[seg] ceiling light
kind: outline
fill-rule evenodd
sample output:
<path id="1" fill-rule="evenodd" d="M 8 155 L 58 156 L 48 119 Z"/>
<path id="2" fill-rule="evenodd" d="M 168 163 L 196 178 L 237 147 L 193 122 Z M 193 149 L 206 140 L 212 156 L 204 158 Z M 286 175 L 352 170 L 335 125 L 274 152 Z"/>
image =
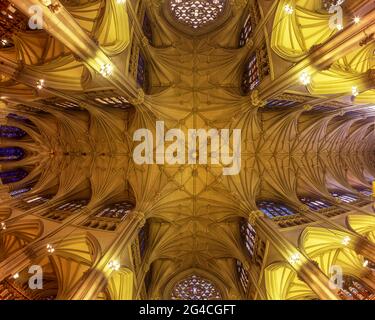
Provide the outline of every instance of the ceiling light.
<path id="1" fill-rule="evenodd" d="M 16 273 L 11 277 L 16 280 L 17 279 L 19 278 L 19 273 Z"/>
<path id="2" fill-rule="evenodd" d="M 307 86 L 306 85 L 310 84 L 311 80 L 311 79 L 310 75 L 306 72 L 303 72 L 300 77 L 300 81 L 303 85 Z"/>
<path id="3" fill-rule="evenodd" d="M 114 261 L 110 261 L 108 265 L 109 268 L 113 271 L 118 271 L 120 268 L 120 263 L 116 260 Z"/>
<path id="4" fill-rule="evenodd" d="M 287 3 L 284 7 L 284 10 L 287 14 L 291 15 L 294 11 L 293 7 L 288 4 Z"/>
<path id="5" fill-rule="evenodd" d="M 117 4 L 122 4 L 126 3 L 126 0 L 117 0 Z"/>
<path id="6" fill-rule="evenodd" d="M 2 221 L 0 226 L 1 230 L 6 230 L 6 224 L 3 222 Z"/>
<path id="7" fill-rule="evenodd" d="M 346 246 L 348 246 L 351 240 L 352 239 L 348 236 L 345 236 L 342 241 L 342 244 Z"/>
<path id="8" fill-rule="evenodd" d="M 361 18 L 357 16 L 356 17 L 355 16 L 353 20 L 355 24 L 359 24 L 361 20 Z"/>
<path id="9" fill-rule="evenodd" d="M 352 95 L 355 97 L 359 95 L 358 88 L 355 86 L 353 86 L 352 89 Z"/>
<path id="10" fill-rule="evenodd" d="M 301 259 L 301 257 L 300 253 L 296 253 L 292 255 L 289 259 L 289 263 L 294 266 L 295 265 L 299 263 L 300 263 Z"/>
<path id="11" fill-rule="evenodd" d="M 112 75 L 113 69 L 113 68 L 111 64 L 103 64 L 101 67 L 100 73 L 105 77 L 108 77 Z"/>
<path id="12" fill-rule="evenodd" d="M 365 260 L 363 264 L 363 267 L 368 267 L 369 261 L 367 260 Z"/>
<path id="13" fill-rule="evenodd" d="M 51 244 L 47 244 L 47 252 L 52 254 L 55 250 L 53 246 Z"/>
<path id="14" fill-rule="evenodd" d="M 40 80 L 38 80 L 36 86 L 38 90 L 40 90 L 44 88 L 44 83 L 46 82 L 42 79 Z"/>
<path id="15" fill-rule="evenodd" d="M 344 30 L 342 29 L 344 28 L 342 24 L 337 24 L 336 26 L 337 30 L 342 31 L 340 30 Z"/>
<path id="16" fill-rule="evenodd" d="M 2 39 L 1 42 L 2 45 L 4 46 L 8 44 L 8 40 L 4 39 Z"/>

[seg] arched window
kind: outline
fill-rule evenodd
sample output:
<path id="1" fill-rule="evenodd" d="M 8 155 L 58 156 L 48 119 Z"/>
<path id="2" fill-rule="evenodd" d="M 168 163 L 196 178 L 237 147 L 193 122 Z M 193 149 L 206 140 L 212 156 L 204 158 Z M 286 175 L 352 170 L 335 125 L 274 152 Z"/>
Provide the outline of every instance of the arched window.
<path id="1" fill-rule="evenodd" d="M 259 72 L 257 62 L 257 57 L 256 53 L 253 53 L 247 62 L 246 62 L 244 71 L 243 73 L 241 87 L 243 94 L 247 94 L 258 86 L 260 82 Z"/>
<path id="2" fill-rule="evenodd" d="M 147 66 L 147 62 L 144 57 L 141 51 L 139 51 L 138 59 L 137 74 L 137 81 L 138 85 L 144 89 L 144 91 L 146 91 L 148 87 L 148 78 L 147 80 L 148 73 Z"/>
<path id="3" fill-rule="evenodd" d="M 350 194 L 346 194 L 339 192 L 331 192 L 331 195 L 336 198 L 345 203 L 349 203 L 347 204 L 353 203 L 357 201 L 358 201 L 358 197 L 354 195 Z"/>
<path id="4" fill-rule="evenodd" d="M 61 205 L 55 208 L 55 210 L 60 211 L 66 211 L 70 212 L 75 213 L 81 210 L 87 206 L 88 202 L 88 200 L 74 200 L 69 202 L 68 202 Z"/>
<path id="5" fill-rule="evenodd" d="M 312 210 L 316 211 L 327 208 L 331 207 L 331 205 L 323 200 L 314 199 L 303 197 L 299 199 L 301 200 L 300 201 L 305 204 Z"/>
<path id="6" fill-rule="evenodd" d="M 244 243 L 248 253 L 250 257 L 253 257 L 254 253 L 254 249 L 256 240 L 256 232 L 254 228 L 252 226 L 246 219 L 242 219 L 241 224 L 241 234 L 243 242 Z"/>
<path id="7" fill-rule="evenodd" d="M 151 22 L 146 10 L 144 17 L 142 26 L 143 32 L 145 36 L 149 41 L 150 44 L 152 44 L 153 40 L 153 35 L 151 23 Z"/>
<path id="8" fill-rule="evenodd" d="M 96 214 L 95 217 L 100 218 L 109 218 L 122 220 L 133 210 L 134 206 L 134 204 L 130 202 L 125 201 L 119 203 L 113 204 L 107 207 Z"/>
<path id="9" fill-rule="evenodd" d="M 292 209 L 285 205 L 278 203 L 277 203 L 270 201 L 262 201 L 257 204 L 259 209 L 264 213 L 267 217 L 272 218 L 282 217 L 294 215 L 295 213 Z"/>
<path id="10" fill-rule="evenodd" d="M 245 293 L 247 293 L 248 286 L 249 280 L 249 275 L 247 271 L 245 270 L 241 261 L 237 260 L 237 270 L 240 282 Z"/>
<path id="11" fill-rule="evenodd" d="M 1 124 L 0 129 L 0 138 L 19 139 L 24 138 L 22 137 L 26 136 L 26 132 L 19 128 L 11 126 L 2 126 Z"/>
<path id="12" fill-rule="evenodd" d="M 17 189 L 19 190 L 14 190 L 10 192 L 10 196 L 16 198 L 29 191 L 33 188 L 30 187 L 24 187 L 26 188 Z"/>
<path id="13" fill-rule="evenodd" d="M 206 279 L 200 277 L 196 275 L 192 275 L 182 280 L 175 285 L 172 291 L 171 298 L 173 300 L 222 300 L 221 295 L 219 291 L 214 284 L 210 281 Z"/>
<path id="14" fill-rule="evenodd" d="M 346 300 L 375 300 L 375 294 L 373 290 L 372 290 L 360 280 L 351 276 L 344 275 L 343 278 L 343 285 L 341 290 L 340 291 L 340 296 Z"/>
<path id="15" fill-rule="evenodd" d="M 17 169 L 9 171 L 0 172 L 0 177 L 1 181 L 3 184 L 7 184 L 14 183 L 20 181 L 25 178 L 28 174 L 28 172 L 21 168 Z"/>
<path id="16" fill-rule="evenodd" d="M 0 148 L 0 162 L 11 161 L 17 161 L 23 159 L 25 155 L 25 153 L 23 149 L 18 147 L 3 147 L 5 148 Z"/>
<path id="17" fill-rule="evenodd" d="M 248 41 L 253 30 L 250 13 L 246 19 L 244 24 L 241 30 L 239 44 L 240 47 L 246 46 L 245 45 Z"/>

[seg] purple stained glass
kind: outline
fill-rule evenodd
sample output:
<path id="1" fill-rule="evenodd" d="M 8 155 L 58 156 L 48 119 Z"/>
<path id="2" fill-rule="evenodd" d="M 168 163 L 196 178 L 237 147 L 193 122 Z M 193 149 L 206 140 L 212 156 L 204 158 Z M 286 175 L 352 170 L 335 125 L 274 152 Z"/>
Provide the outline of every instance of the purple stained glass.
<path id="1" fill-rule="evenodd" d="M 18 147 L 3 147 L 5 148 L 0 148 L 0 162 L 11 161 L 17 161 L 23 159 L 25 155 L 25 153 L 23 149 Z"/>
<path id="2" fill-rule="evenodd" d="M 0 128 L 0 138 L 20 139 L 26 136 L 26 132 L 19 128 L 12 126 L 5 126 L 1 125 Z"/>
<path id="3" fill-rule="evenodd" d="M 140 51 L 138 60 L 137 77 L 137 81 L 138 85 L 142 87 L 145 90 L 147 87 L 147 64 L 145 59 L 142 53 Z"/>
<path id="4" fill-rule="evenodd" d="M 146 37 L 149 41 L 151 44 L 152 42 L 153 34 L 152 29 L 151 22 L 149 17 L 147 13 L 147 11 L 144 16 L 143 24 L 142 26 L 143 32 Z"/>
<path id="5" fill-rule="evenodd" d="M 21 168 L 13 170 L 0 172 L 0 177 L 1 181 L 3 184 L 7 184 L 14 183 L 20 181 L 25 178 L 28 174 L 28 172 Z"/>

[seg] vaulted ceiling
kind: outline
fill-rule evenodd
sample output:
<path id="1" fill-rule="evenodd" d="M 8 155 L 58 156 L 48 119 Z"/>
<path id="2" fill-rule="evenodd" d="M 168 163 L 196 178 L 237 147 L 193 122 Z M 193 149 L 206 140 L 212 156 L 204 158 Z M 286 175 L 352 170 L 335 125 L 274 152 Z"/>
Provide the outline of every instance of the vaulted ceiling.
<path id="1" fill-rule="evenodd" d="M 345 11 L 345 27 L 342 31 L 329 29 L 329 14 L 322 9 L 322 1 L 295 0 L 292 14 L 285 13 L 286 1 L 226 1 L 222 0 L 170 1 L 151 0 L 147 1 L 51 1 L 49 6 L 42 5 L 44 24 L 42 30 L 31 30 L 27 25 L 30 5 L 41 4 L 36 0 L 14 0 L 10 10 L 8 0 L 1 5 L 13 18 L 1 16 L 1 37 L 6 40 L 0 52 L 1 124 L 21 128 L 28 136 L 16 142 L 1 138 L 1 145 L 23 147 L 28 156 L 17 162 L 1 163 L 1 172 L 22 167 L 29 173 L 23 180 L 1 187 L 2 211 L 9 224 L 30 220 L 39 220 L 44 227 L 43 236 L 59 244 L 76 235 L 89 233 L 95 238 L 102 254 L 96 267 L 105 266 L 109 257 L 117 254 L 130 266 L 134 262 L 127 246 L 132 241 L 124 236 L 125 232 L 136 234 L 136 226 L 148 225 L 147 250 L 138 267 L 138 293 L 142 290 L 140 282 L 148 275 L 148 298 L 165 298 L 167 287 L 190 274 L 200 274 L 218 284 L 226 298 L 248 298 L 238 280 L 236 260 L 253 269 L 241 240 L 240 220 L 252 218 L 260 200 L 267 200 L 285 204 L 303 214 L 306 209 L 300 197 L 313 197 L 335 202 L 331 192 L 340 190 L 360 196 L 359 189 L 369 189 L 375 176 L 375 143 L 374 132 L 375 106 L 374 7 L 368 6 L 374 1 L 358 1 L 363 5 L 346 4 Z M 242 129 L 240 174 L 223 176 L 223 164 L 137 165 L 131 156 L 136 145 L 132 136 L 137 129 L 146 128 L 155 133 L 156 121 L 164 121 L 166 129 L 180 129 L 187 134 L 189 129 Z M 81 222 L 98 210 L 128 199 L 136 205 L 131 217 L 112 233 L 83 228 Z M 53 223 L 42 217 L 42 213 L 67 201 L 84 198 L 89 200 L 86 209 L 75 218 Z M 23 196 L 51 195 L 50 201 L 33 210 L 16 209 L 20 199 L 11 198 L 7 193 L 29 185 L 33 188 Z M 258 61 L 259 83 L 249 91 L 243 90 L 247 67 L 255 52 Z M 238 40 L 249 15 L 256 20 L 250 37 L 240 47 Z M 88 259 L 83 259 L 80 267 L 76 267 L 74 277 L 78 278 L 96 259 L 92 253 Z M 58 297 L 71 298 L 68 288 L 76 286 L 75 279 L 59 285 Z M 60 279 L 68 279 L 66 261 L 53 264 Z M 37 234 L 18 247 L 41 245 Z M 152 27 L 150 40 L 145 33 L 144 11 Z M 360 24 L 353 23 L 348 19 L 357 14 L 363 17 Z M 279 259 L 278 254 L 270 252 L 269 263 Z M 311 80 L 304 84 L 300 82 L 302 73 Z M 28 119 L 9 117 L 9 112 Z M 15 253 L 11 249 L 2 260 Z"/>

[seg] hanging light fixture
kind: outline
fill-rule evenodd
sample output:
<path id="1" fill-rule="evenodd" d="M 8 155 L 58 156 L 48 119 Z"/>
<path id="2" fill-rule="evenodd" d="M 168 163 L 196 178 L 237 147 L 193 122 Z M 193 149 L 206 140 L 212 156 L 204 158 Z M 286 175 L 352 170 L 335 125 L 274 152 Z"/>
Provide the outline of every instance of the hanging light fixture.
<path id="1" fill-rule="evenodd" d="M 108 265 L 109 268 L 113 271 L 118 271 L 120 268 L 120 263 L 116 260 L 113 261 L 111 260 Z"/>
<path id="2" fill-rule="evenodd" d="M 294 266 L 295 265 L 299 263 L 300 263 L 301 259 L 301 257 L 300 253 L 296 252 L 298 253 L 293 254 L 289 259 L 289 263 Z"/>
<path id="3" fill-rule="evenodd" d="M 49 244 L 47 244 L 47 252 L 51 254 L 55 251 L 55 247 L 54 249 L 53 245 Z"/>
<path id="4" fill-rule="evenodd" d="M 357 86 L 353 86 L 352 89 L 352 94 L 355 98 L 356 97 L 360 94 L 359 93 Z"/>
<path id="5" fill-rule="evenodd" d="M 311 77 L 307 72 L 303 72 L 300 76 L 300 80 L 301 84 L 305 85 L 305 86 L 311 83 Z"/>
<path id="6" fill-rule="evenodd" d="M 342 244 L 346 246 L 348 246 L 351 241 L 351 238 L 349 236 L 345 236 L 342 241 Z"/>
<path id="7" fill-rule="evenodd" d="M 100 73 L 105 77 L 108 77 L 112 75 L 113 70 L 113 66 L 110 64 L 103 64 L 101 67 Z"/>
<path id="8" fill-rule="evenodd" d="M 36 86 L 38 90 L 42 90 L 44 87 L 45 82 L 42 78 L 41 80 L 38 80 L 36 84 Z"/>
<path id="9" fill-rule="evenodd" d="M 355 16 L 353 19 L 353 20 L 355 24 L 359 24 L 361 22 L 361 18 L 359 16 Z"/>
<path id="10" fill-rule="evenodd" d="M 284 6 L 284 11 L 289 15 L 291 15 L 294 11 L 293 7 L 291 5 L 287 4 Z"/>

